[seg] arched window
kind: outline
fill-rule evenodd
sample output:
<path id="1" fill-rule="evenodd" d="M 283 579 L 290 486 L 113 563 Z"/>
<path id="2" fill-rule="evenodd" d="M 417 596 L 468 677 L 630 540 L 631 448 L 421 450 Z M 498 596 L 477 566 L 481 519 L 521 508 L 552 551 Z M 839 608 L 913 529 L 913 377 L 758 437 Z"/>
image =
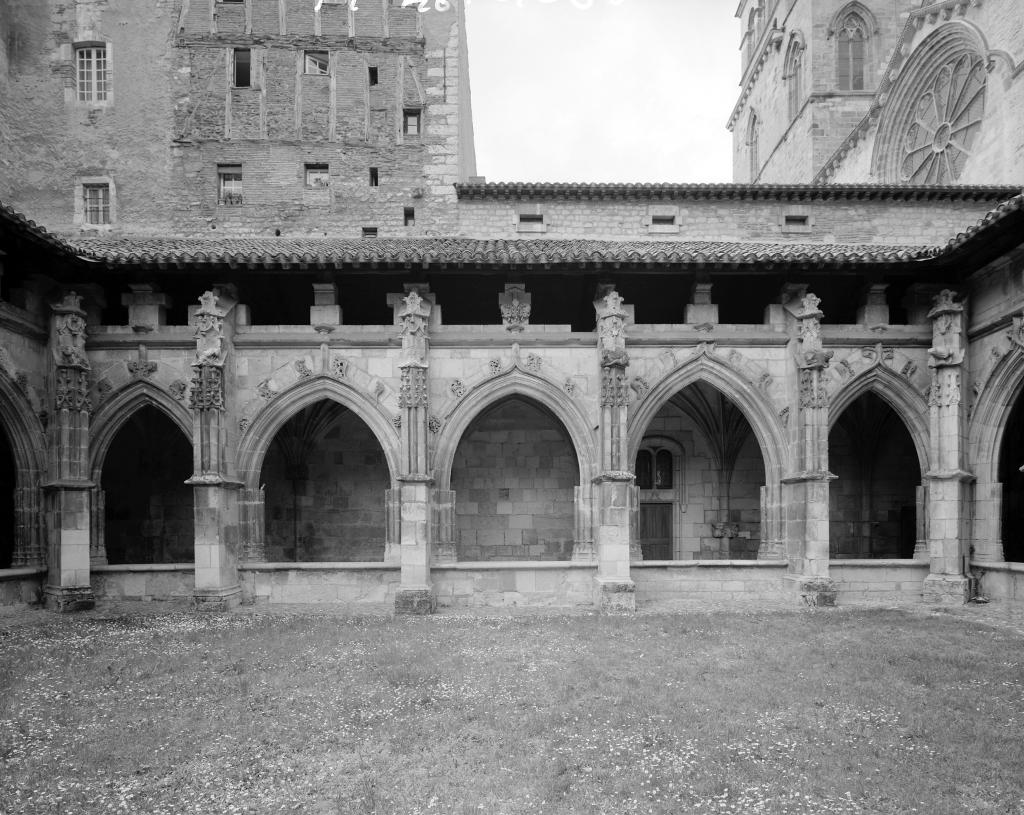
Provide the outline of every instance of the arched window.
<path id="1" fill-rule="evenodd" d="M 665 449 L 661 449 L 656 453 L 655 460 L 655 468 L 654 489 L 671 489 L 673 486 L 673 457 L 671 452 Z"/>
<path id="2" fill-rule="evenodd" d="M 804 48 L 800 40 L 794 38 L 791 42 L 787 56 L 784 77 L 787 83 L 788 112 L 791 122 L 799 113 L 803 98 L 803 58 Z"/>
<path id="3" fill-rule="evenodd" d="M 749 117 L 747 131 L 747 144 L 749 156 L 749 168 L 750 182 L 753 183 L 757 181 L 760 170 L 758 151 L 759 127 L 759 121 L 757 115 L 752 111 Z"/>
<path id="4" fill-rule="evenodd" d="M 637 454 L 636 465 L 636 484 L 639 489 L 650 489 L 654 488 L 653 466 L 653 460 L 652 453 L 647 450 L 642 450 Z"/>
<path id="5" fill-rule="evenodd" d="M 748 16 L 748 21 L 746 35 L 746 54 L 748 66 L 754 56 L 754 50 L 759 37 L 759 20 L 760 12 L 759 8 L 752 8 Z"/>
<path id="6" fill-rule="evenodd" d="M 844 17 L 837 30 L 837 75 L 839 90 L 856 91 L 865 90 L 865 68 L 868 34 L 869 29 L 863 17 L 854 11 Z"/>

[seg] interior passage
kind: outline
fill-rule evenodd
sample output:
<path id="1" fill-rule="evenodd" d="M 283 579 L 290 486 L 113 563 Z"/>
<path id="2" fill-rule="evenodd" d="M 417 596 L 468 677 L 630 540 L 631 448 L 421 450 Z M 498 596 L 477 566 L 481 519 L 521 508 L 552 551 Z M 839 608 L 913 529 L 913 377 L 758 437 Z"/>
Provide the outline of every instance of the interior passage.
<path id="1" fill-rule="evenodd" d="M 108 450 L 103 463 L 101 480 L 102 492 L 97 499 L 103 502 L 104 538 L 107 560 L 111 564 L 190 563 L 194 561 L 194 534 L 193 489 L 184 483 L 192 474 L 192 448 L 184 434 L 161 410 L 145 405 L 133 413 L 118 431 Z"/>
<path id="2" fill-rule="evenodd" d="M 263 465 L 260 484 L 265 485 L 265 549 L 267 561 L 350 562 L 384 561 L 386 534 L 385 495 L 390 486 L 390 474 L 383 449 L 367 424 L 348 408 L 330 400 L 322 400 L 298 412 L 285 423 L 273 439 Z"/>
<path id="3" fill-rule="evenodd" d="M 10 568 L 13 562 L 15 530 L 15 516 L 14 507 L 16 483 L 16 471 L 13 454 L 6 433 L 0 427 L 0 568 Z"/>
<path id="4" fill-rule="evenodd" d="M 761 541 L 761 488 L 765 482 L 764 460 L 754 432 L 740 409 L 722 393 L 707 383 L 696 383 L 680 390 L 661 408 L 647 428 L 635 462 L 639 505 L 636 530 L 644 560 L 756 559 Z"/>
<path id="5" fill-rule="evenodd" d="M 1014 562 L 1024 562 L 1024 474 L 1020 471 L 1024 463 L 1024 397 L 1018 397 L 1007 421 L 1000 452 L 999 463 L 999 477 L 1002 487 L 1001 536 L 1004 560 Z"/>
<path id="6" fill-rule="evenodd" d="M 456 558 L 461 561 L 512 560 L 570 560 L 575 537 L 575 488 L 579 481 L 578 460 L 566 429 L 551 413 L 529 399 L 513 397 L 501 401 L 478 416 L 461 439 L 453 461 L 451 485 L 455 493 Z"/>
<path id="7" fill-rule="evenodd" d="M 921 476 L 917 452 L 904 422 L 882 398 L 870 392 L 859 397 L 845 409 L 829 434 L 829 469 L 838 477 L 830 485 L 830 557 L 837 558 L 913 558 L 917 535 L 917 497 Z"/>

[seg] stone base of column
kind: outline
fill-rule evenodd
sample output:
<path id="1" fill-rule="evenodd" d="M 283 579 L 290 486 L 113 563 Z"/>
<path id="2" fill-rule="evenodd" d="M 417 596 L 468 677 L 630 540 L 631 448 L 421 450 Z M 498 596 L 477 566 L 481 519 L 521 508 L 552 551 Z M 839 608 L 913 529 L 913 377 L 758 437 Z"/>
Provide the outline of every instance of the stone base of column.
<path id="1" fill-rule="evenodd" d="M 395 593 L 395 615 L 415 615 L 420 616 L 433 614 L 436 610 L 436 596 L 432 588 L 417 588 L 419 589 L 399 588 Z"/>
<path id="2" fill-rule="evenodd" d="M 211 612 L 226 611 L 239 605 L 242 599 L 242 594 L 240 585 L 226 588 L 212 589 L 196 589 L 193 594 L 192 601 L 192 607 L 194 611 Z"/>
<path id="3" fill-rule="evenodd" d="M 788 575 L 784 578 L 789 584 L 793 596 L 798 599 L 801 604 L 807 607 L 832 607 L 836 606 L 837 587 L 835 581 L 826 577 L 807 577 L 799 575 Z"/>
<path id="4" fill-rule="evenodd" d="M 64 613 L 77 611 L 90 610 L 95 607 L 95 595 L 90 587 L 65 587 L 46 585 L 44 588 L 45 608 L 58 613 Z"/>
<path id="5" fill-rule="evenodd" d="M 631 613 L 636 611 L 636 585 L 631 581 L 612 580 L 600 578 L 595 578 L 594 604 L 601 612 L 610 613 Z"/>
<path id="6" fill-rule="evenodd" d="M 923 591 L 923 599 L 925 603 L 955 605 L 963 605 L 969 600 L 969 580 L 965 577 L 954 575 L 930 575 L 924 580 Z"/>

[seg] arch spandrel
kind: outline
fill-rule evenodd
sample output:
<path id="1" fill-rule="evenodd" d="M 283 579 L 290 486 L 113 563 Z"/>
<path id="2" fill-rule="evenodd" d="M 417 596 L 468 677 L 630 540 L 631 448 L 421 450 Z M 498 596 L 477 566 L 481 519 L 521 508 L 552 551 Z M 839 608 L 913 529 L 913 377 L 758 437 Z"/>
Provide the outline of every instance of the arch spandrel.
<path id="1" fill-rule="evenodd" d="M 255 416 L 240 438 L 236 462 L 239 478 L 250 488 L 257 488 L 264 459 L 275 436 L 287 421 L 303 409 L 323 400 L 333 401 L 350 410 L 367 425 L 383 449 L 393 485 L 400 474 L 400 439 L 391 416 L 365 394 L 346 383 L 330 376 L 322 375 L 303 379 L 267 403 Z"/>
<path id="2" fill-rule="evenodd" d="M 474 420 L 490 407 L 508 397 L 517 396 L 529 399 L 545 408 L 561 423 L 568 433 L 577 456 L 581 483 L 588 483 L 597 473 L 599 458 L 591 422 L 573 399 L 543 377 L 528 374 L 515 367 L 505 373 L 481 383 L 469 390 L 447 417 L 439 435 L 433 458 L 436 482 L 440 489 L 450 489 L 452 464 L 460 441 Z"/>
<path id="3" fill-rule="evenodd" d="M 679 391 L 692 384 L 703 382 L 716 389 L 735 404 L 741 411 L 753 430 L 762 454 L 768 480 L 778 480 L 789 466 L 788 452 L 790 445 L 771 403 L 736 370 L 712 354 L 696 354 L 671 371 L 655 384 L 644 398 L 630 407 L 628 420 L 629 460 L 634 458 L 648 426 L 664 405 Z"/>
<path id="4" fill-rule="evenodd" d="M 192 441 L 193 422 L 191 412 L 181 403 L 151 382 L 138 380 L 110 394 L 93 414 L 90 424 L 90 464 L 89 471 L 95 474 L 101 470 L 108 450 L 117 434 L 131 416 L 142 407 L 151 406 L 161 411 L 181 430 L 190 445 Z"/>
<path id="5" fill-rule="evenodd" d="M 917 454 L 922 475 L 930 471 L 929 450 L 929 409 L 924 397 L 905 379 L 887 367 L 880 365 L 875 365 L 844 383 L 830 399 L 829 412 L 829 430 L 833 428 L 844 411 L 859 397 L 869 392 L 875 393 L 896 413 L 910 434 Z"/>

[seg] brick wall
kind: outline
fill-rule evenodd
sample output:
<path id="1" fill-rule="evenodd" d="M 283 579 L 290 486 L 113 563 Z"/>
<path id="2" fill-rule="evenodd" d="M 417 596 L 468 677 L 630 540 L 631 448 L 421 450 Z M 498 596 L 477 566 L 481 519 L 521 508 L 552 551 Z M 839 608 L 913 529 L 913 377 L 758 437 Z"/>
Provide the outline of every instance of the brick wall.
<path id="1" fill-rule="evenodd" d="M 271 562 L 295 560 L 329 562 L 360 561 L 382 561 L 384 556 L 385 530 L 384 498 L 390 479 L 382 448 L 365 423 L 351 412 L 339 409 L 337 419 L 314 443 L 304 460 L 308 469 L 303 478 L 295 482 L 295 491 L 281 447 L 273 442 L 264 463 L 260 483 L 265 485 L 266 559 Z"/>
<path id="2" fill-rule="evenodd" d="M 456 496 L 455 515 L 457 557 L 461 561 L 514 560 L 567 560 L 571 558 L 574 539 L 574 488 L 579 482 L 577 459 L 565 429 L 543 410 L 528 402 L 512 399 L 502 403 L 479 418 L 466 433 L 459 445 L 453 462 L 451 484 Z"/>

